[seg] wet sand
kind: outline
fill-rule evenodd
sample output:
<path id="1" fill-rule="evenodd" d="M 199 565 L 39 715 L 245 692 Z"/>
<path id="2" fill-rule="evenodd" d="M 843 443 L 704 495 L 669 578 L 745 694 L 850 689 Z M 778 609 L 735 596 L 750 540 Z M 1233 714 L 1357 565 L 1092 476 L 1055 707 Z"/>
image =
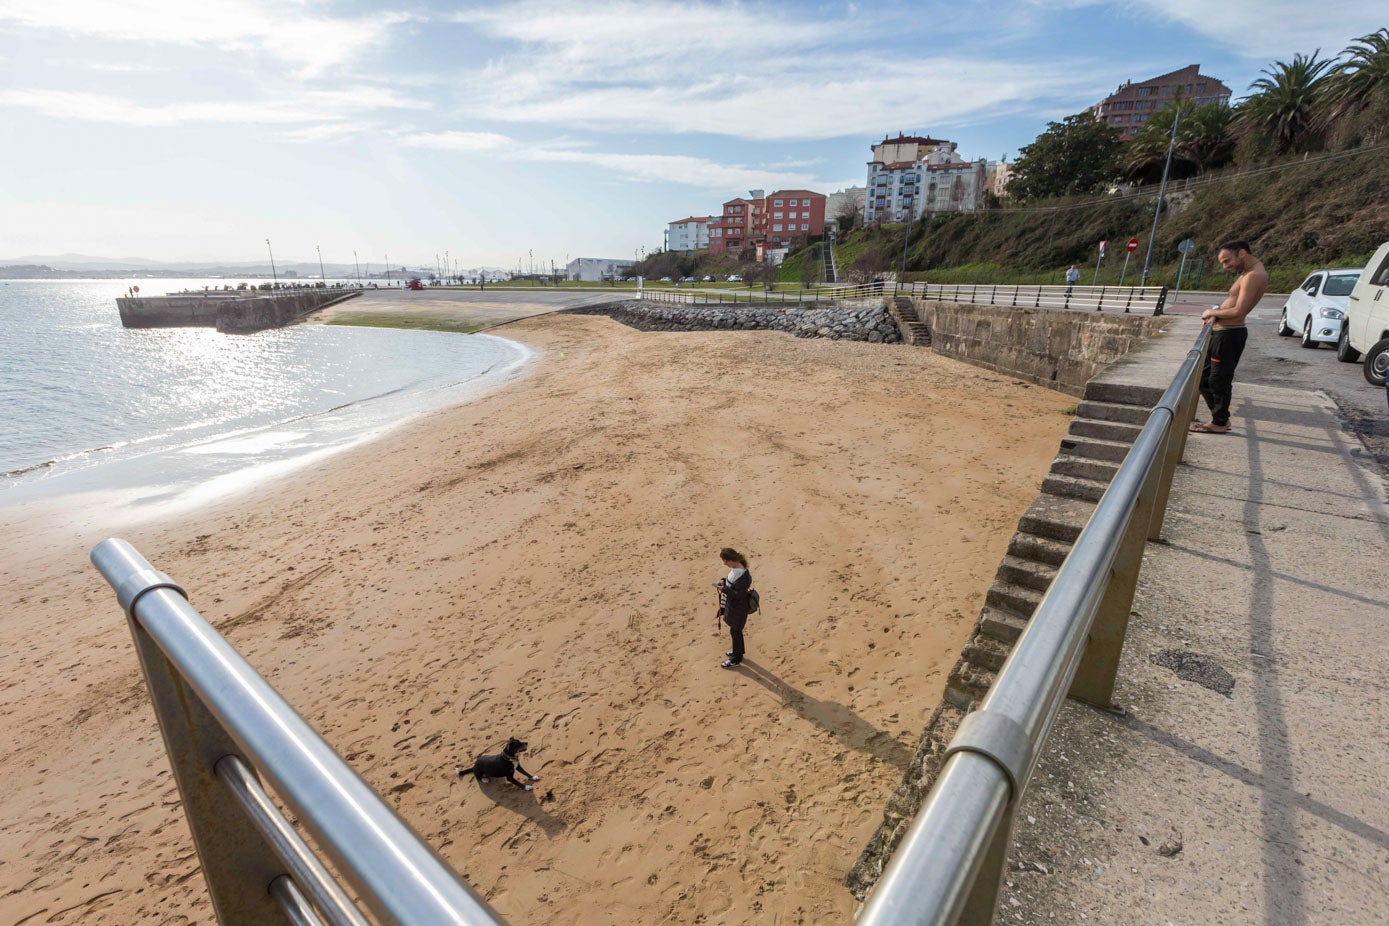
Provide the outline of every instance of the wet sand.
<path id="1" fill-rule="evenodd" d="M 473 402 L 433 412 L 371 443 L 178 519 L 142 523 L 121 531 L 158 567 L 188 587 L 195 605 L 502 914 L 516 924 L 849 922 L 856 906 L 841 880 L 880 818 L 1022 512 L 1037 491 L 1075 400 L 913 348 L 797 339 L 778 333 L 638 333 L 602 317 L 552 316 L 515 322 L 503 331 L 540 352 L 519 380 Z M 8 605 L 0 618 L 0 771 L 6 784 L 0 821 L 0 923 L 211 922 L 210 907 L 124 622 L 111 592 L 86 561 L 87 550 L 111 531 L 88 506 L 57 513 L 0 511 L 0 574 Z M 748 660 L 739 672 L 718 668 L 728 638 L 715 630 L 712 590 L 724 544 L 747 553 L 765 611 L 748 621 Z M 456 779 L 452 770 L 514 735 L 531 741 L 526 767 L 543 777 L 533 793 Z"/>

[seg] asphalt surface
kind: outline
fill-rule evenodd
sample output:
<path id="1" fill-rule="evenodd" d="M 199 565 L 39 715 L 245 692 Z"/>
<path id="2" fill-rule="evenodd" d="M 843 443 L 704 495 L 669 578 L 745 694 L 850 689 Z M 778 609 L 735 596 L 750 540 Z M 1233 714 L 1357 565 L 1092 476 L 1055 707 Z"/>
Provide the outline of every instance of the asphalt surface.
<path id="1" fill-rule="evenodd" d="M 1242 383 L 1305 389 L 1323 392 L 1333 400 L 1343 417 L 1346 431 L 1353 434 L 1384 473 L 1389 476 L 1389 407 L 1385 389 L 1372 386 L 1364 379 L 1361 364 L 1339 363 L 1333 346 L 1323 346 L 1314 350 L 1302 348 L 1298 337 L 1278 337 L 1276 330 L 1287 295 L 1265 296 L 1247 320 L 1250 337 L 1236 373 L 1235 388 L 1236 400 Z M 1183 293 L 1168 310 L 1172 314 L 1196 314 L 1223 298 L 1223 294 Z"/>

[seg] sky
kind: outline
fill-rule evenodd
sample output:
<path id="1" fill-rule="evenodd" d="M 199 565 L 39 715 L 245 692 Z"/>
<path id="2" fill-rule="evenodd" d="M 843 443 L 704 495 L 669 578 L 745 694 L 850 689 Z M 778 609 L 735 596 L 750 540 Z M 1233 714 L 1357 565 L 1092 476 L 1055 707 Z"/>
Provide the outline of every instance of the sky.
<path id="1" fill-rule="evenodd" d="M 1358 37 L 1389 24 L 1382 0 L 1346 0 L 1309 9 L 1294 0 L 1003 0 L 989 3 L 643 2 L 324 2 L 304 0 L 0 0 L 0 262 L 24 256 L 74 254 L 162 261 L 252 261 L 264 259 L 269 238 L 277 260 L 384 263 L 432 266 L 445 252 L 458 267 L 562 264 L 575 257 L 625 258 L 660 249 L 668 221 L 720 212 L 722 202 L 753 189 L 805 188 L 827 193 L 864 182 L 871 144 L 898 131 L 954 140 L 965 158 L 1011 159 L 1051 122 L 1094 104 L 1127 79 L 1142 80 L 1195 63 L 1241 96 L 1269 63 L 1316 50 L 1334 56 Z"/>

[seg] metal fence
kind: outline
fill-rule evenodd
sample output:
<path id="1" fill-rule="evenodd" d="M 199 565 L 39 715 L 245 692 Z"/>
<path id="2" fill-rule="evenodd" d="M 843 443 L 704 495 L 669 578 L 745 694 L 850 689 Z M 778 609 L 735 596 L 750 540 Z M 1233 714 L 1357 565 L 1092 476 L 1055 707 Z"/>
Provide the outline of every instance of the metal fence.
<path id="1" fill-rule="evenodd" d="M 637 292 L 637 298 L 643 301 L 688 305 L 725 304 L 814 304 L 852 299 L 877 298 L 884 294 L 884 283 L 876 282 L 849 286 L 805 288 L 793 290 L 765 290 L 750 289 L 745 292 L 727 289 L 695 290 L 656 289 L 644 288 Z"/>
<path id="2" fill-rule="evenodd" d="M 216 915 L 222 926 L 267 926 L 271 924 L 365 926 L 369 924 L 496 926 L 504 921 L 406 824 L 189 604 L 183 590 L 124 541 L 111 538 L 92 550 L 92 561 L 114 589 L 126 614 Z M 260 774 L 302 824 L 370 914 L 369 920 L 278 808 L 260 782 Z"/>
<path id="3" fill-rule="evenodd" d="M 1179 463 L 1198 396 L 1199 376 L 1211 329 L 1207 324 L 1144 427 L 978 709 L 965 717 L 949 747 L 937 780 L 858 919 L 859 926 L 986 926 L 993 923 L 1006 864 L 1014 817 L 1052 726 L 1066 697 L 1110 708 L 1118 665 L 1146 540 L 1159 539 L 1175 464 Z"/>
<path id="4" fill-rule="evenodd" d="M 1000 306 L 1119 312 L 1158 315 L 1163 315 L 1168 291 L 1166 287 L 1002 285 L 992 284 L 945 284 L 911 283 L 899 287 L 898 291 L 929 300 Z"/>

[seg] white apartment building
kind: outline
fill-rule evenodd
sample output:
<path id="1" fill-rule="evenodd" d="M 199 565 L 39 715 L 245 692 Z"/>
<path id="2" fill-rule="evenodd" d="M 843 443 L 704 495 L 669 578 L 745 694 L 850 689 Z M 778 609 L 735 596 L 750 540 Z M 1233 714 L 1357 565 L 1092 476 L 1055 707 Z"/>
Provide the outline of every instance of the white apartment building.
<path id="1" fill-rule="evenodd" d="M 832 193 L 827 197 L 825 219 L 827 225 L 837 225 L 839 216 L 851 208 L 863 211 L 865 204 L 866 188 L 854 186 Z"/>
<path id="2" fill-rule="evenodd" d="M 566 266 L 565 276 L 567 280 L 596 282 L 615 277 L 620 278 L 626 276 L 626 271 L 635 261 L 627 259 L 580 258 L 572 259 Z"/>
<path id="3" fill-rule="evenodd" d="M 1006 188 L 1007 184 L 1013 177 L 1013 165 L 1005 161 L 991 162 L 987 165 L 987 181 L 989 191 L 1000 200 L 1007 199 L 1009 195 Z"/>
<path id="4" fill-rule="evenodd" d="M 668 250 L 689 253 L 698 250 L 706 250 L 709 246 L 709 229 L 710 217 L 691 217 L 668 223 L 667 242 Z"/>
<path id="5" fill-rule="evenodd" d="M 873 160 L 869 162 L 864 213 L 864 221 L 914 221 L 929 213 L 973 211 L 983 206 L 987 188 L 987 166 L 984 160 L 969 162 L 958 155 L 956 143 L 927 137 L 905 136 L 899 133 L 898 137 L 884 140 L 872 146 Z"/>

